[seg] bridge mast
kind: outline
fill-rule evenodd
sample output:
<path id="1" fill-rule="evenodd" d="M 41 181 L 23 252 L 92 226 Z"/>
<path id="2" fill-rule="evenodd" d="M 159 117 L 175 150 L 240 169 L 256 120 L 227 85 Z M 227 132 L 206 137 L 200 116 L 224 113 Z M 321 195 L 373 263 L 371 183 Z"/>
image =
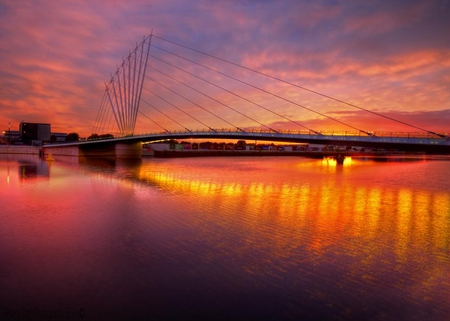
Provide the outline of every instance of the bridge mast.
<path id="1" fill-rule="evenodd" d="M 110 107 L 113 113 L 119 132 L 120 136 L 133 136 L 140 102 L 151 44 L 152 34 L 142 41 L 123 61 L 120 67 L 118 67 L 116 72 L 111 78 L 110 82 L 106 86 L 106 93 Z"/>

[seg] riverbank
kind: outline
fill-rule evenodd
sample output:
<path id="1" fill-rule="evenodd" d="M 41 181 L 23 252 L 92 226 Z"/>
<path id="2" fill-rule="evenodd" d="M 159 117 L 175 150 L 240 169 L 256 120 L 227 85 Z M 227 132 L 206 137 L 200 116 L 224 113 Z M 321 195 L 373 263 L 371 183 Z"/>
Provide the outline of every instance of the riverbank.
<path id="1" fill-rule="evenodd" d="M 351 152 L 342 151 L 344 152 L 328 151 L 271 151 L 261 150 L 253 151 L 231 150 L 190 150 L 176 151 L 178 150 L 166 150 L 162 151 L 154 151 L 153 157 L 158 158 L 172 158 L 195 157 L 206 157 L 227 156 L 231 157 L 244 156 L 253 156 L 257 157 L 266 156 L 298 156 L 314 158 L 332 157 L 336 157 L 340 155 L 345 156 L 386 156 L 389 154 L 385 152 L 373 152 L 369 153 Z"/>
<path id="2" fill-rule="evenodd" d="M 40 147 L 34 146 L 13 145 L 0 145 L 0 154 L 24 154 L 39 155 Z"/>
<path id="3" fill-rule="evenodd" d="M 165 150 L 161 151 L 151 150 L 152 151 L 143 150 L 142 155 L 143 158 L 151 157 L 160 158 L 175 158 L 198 157 L 230 157 L 251 156 L 255 157 L 270 156 L 278 157 L 291 156 L 298 156 L 311 158 L 336 157 L 341 156 L 364 157 L 408 156 L 422 156 L 426 154 L 422 153 L 388 152 L 384 151 L 380 152 L 332 151 L 282 151 L 254 150 L 250 151 L 238 150 Z M 40 155 L 40 147 L 35 146 L 5 145 L 0 145 L 0 154 L 17 154 Z"/>

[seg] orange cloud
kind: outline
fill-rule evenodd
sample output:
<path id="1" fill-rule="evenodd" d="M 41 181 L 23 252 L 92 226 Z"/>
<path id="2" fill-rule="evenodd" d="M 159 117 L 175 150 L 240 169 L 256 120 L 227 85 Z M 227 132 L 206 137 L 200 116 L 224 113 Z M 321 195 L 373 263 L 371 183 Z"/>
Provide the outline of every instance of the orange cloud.
<path id="1" fill-rule="evenodd" d="M 437 131 L 445 131 L 450 99 L 449 83 L 450 55 L 442 41 L 448 33 L 444 27 L 446 18 L 434 5 L 427 2 L 380 4 L 363 4 L 353 6 L 297 1 L 290 3 L 262 2 L 255 3 L 223 2 L 168 3 L 164 1 L 94 2 L 51 2 L 40 0 L 24 3 L 9 2 L 0 4 L 0 39 L 2 68 L 0 72 L 0 126 L 6 127 L 9 121 L 16 128 L 21 120 L 50 122 L 55 131 L 78 132 L 84 137 L 90 134 L 103 96 L 104 86 L 128 52 L 155 26 L 155 34 L 168 39 L 357 105 L 366 108 L 409 119 L 418 125 L 431 126 Z M 308 109 L 349 121 L 364 128 L 373 126 L 374 120 L 357 113 L 351 108 L 301 89 L 213 59 L 154 39 L 153 43 L 224 72 L 296 103 L 292 104 L 284 100 L 165 54 L 154 48 L 151 53 L 230 90 L 286 117 L 300 121 L 319 129 L 338 126 Z M 227 127 L 229 122 L 241 126 L 260 126 L 250 119 L 151 70 L 147 74 L 227 120 L 221 120 L 148 79 L 145 85 L 211 127 Z M 283 118 L 150 58 L 152 65 L 193 86 L 229 106 L 263 123 L 290 126 Z M 171 115 L 186 127 L 195 129 L 204 126 L 156 97 L 145 89 L 141 109 L 144 114 L 170 129 L 181 127 L 152 108 L 150 103 Z M 136 133 L 162 129 L 139 114 Z M 425 115 L 434 115 L 435 125 L 427 121 Z M 389 128 L 393 126 L 377 121 L 377 126 Z"/>

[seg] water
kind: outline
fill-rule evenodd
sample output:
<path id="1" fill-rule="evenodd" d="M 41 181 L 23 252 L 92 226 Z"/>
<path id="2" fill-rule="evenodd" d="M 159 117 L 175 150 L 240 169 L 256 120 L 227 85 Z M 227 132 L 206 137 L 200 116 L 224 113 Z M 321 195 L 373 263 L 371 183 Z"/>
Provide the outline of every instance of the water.
<path id="1" fill-rule="evenodd" d="M 135 319 L 356 320 L 450 320 L 450 159 L 409 158 L 375 159 L 346 159 L 343 166 L 332 161 L 297 157 L 266 157 L 163 159 L 146 159 L 135 161 L 97 160 L 66 158 L 47 163 L 34 156 L 10 156 L 0 155 L 0 314 L 5 319 L 84 319 L 88 320 Z"/>

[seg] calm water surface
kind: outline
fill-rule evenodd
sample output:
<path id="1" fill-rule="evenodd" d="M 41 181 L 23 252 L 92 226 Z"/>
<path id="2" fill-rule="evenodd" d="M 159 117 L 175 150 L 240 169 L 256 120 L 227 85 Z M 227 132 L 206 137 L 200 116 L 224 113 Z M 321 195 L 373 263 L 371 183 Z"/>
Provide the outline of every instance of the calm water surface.
<path id="1" fill-rule="evenodd" d="M 450 320 L 450 159 L 346 159 L 344 165 L 338 165 L 332 160 L 315 160 L 298 157 L 151 159 L 134 161 L 58 159 L 48 163 L 33 156 L 0 156 L 0 312 L 3 319 L 37 319 L 42 316 L 88 320 L 147 319 L 343 320 Z"/>

